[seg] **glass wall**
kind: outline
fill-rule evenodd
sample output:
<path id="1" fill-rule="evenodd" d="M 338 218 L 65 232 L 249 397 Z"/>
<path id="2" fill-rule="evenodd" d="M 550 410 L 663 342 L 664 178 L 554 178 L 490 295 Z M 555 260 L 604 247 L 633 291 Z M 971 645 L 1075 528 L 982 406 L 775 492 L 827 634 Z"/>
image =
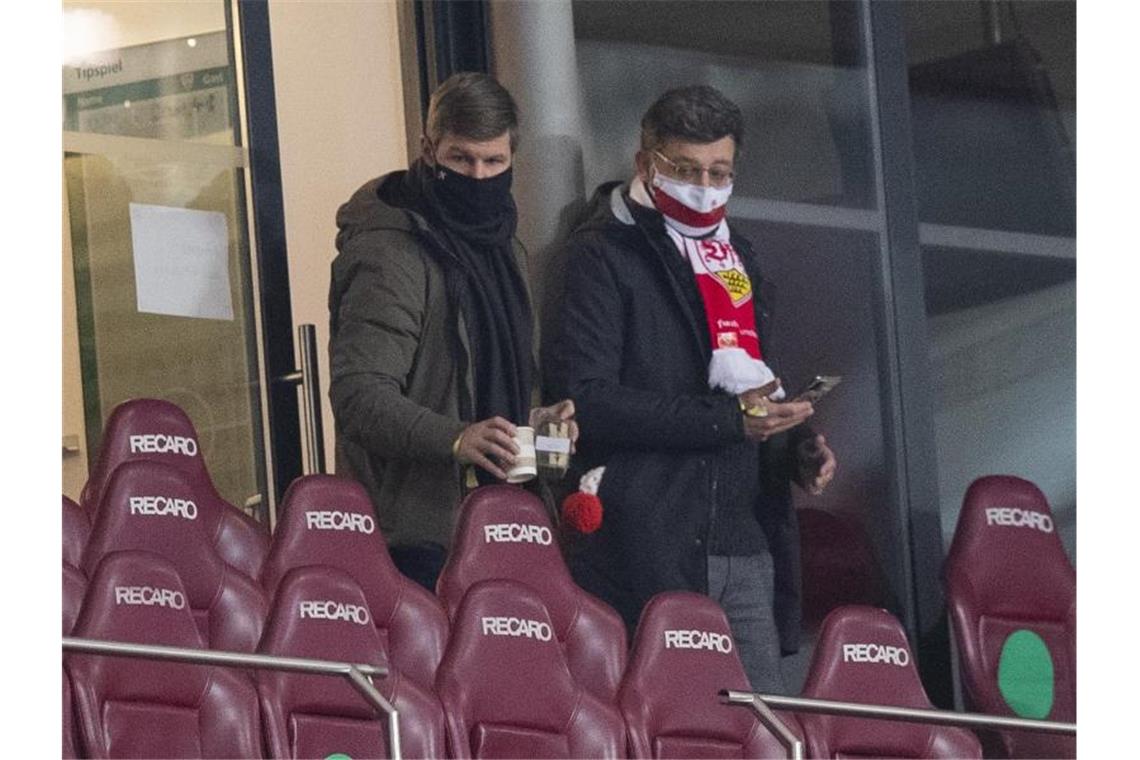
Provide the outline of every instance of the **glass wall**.
<path id="1" fill-rule="evenodd" d="M 587 187 L 632 169 L 632 157 L 637 148 L 637 125 L 646 107 L 667 88 L 702 82 L 719 88 L 743 109 L 746 137 L 734 190 L 735 202 L 763 199 L 869 209 L 875 206 L 869 129 L 867 75 L 860 58 L 855 10 L 824 2 L 770 3 L 712 2 L 641 2 L 599 3 L 586 1 L 573 4 L 579 71 L 590 135 L 584 146 Z"/>
<path id="2" fill-rule="evenodd" d="M 88 451 L 96 455 L 103 423 L 117 403 L 135 397 L 163 398 L 183 407 L 197 428 L 205 462 L 222 496 L 240 507 L 264 492 L 264 451 L 244 178 L 246 159 L 240 144 L 238 91 L 226 2 L 201 3 L 64 3 L 66 50 L 63 69 L 64 161 L 74 267 Z"/>
<path id="3" fill-rule="evenodd" d="M 905 3 L 906 34 L 920 221 L 934 224 L 1073 237 L 1075 233 L 1075 134 L 1076 124 L 1075 3 L 1051 0 L 1047 2 L 961 2 L 939 0 Z"/>
<path id="4" fill-rule="evenodd" d="M 1014 474 L 1035 482 L 1049 498 L 1064 545 L 1075 560 L 1075 374 L 1076 370 L 1075 145 L 1076 127 L 1075 2 L 967 3 L 963 2 L 906 2 L 904 14 L 928 322 L 944 541 L 949 545 L 964 492 L 972 480 L 983 474 Z"/>
<path id="5" fill-rule="evenodd" d="M 939 573 L 967 484 L 977 476 L 1009 471 L 1038 482 L 1053 503 L 1064 540 L 1072 550 L 1074 487 L 1075 70 L 1073 2 L 714 1 L 535 2 L 493 3 L 489 8 L 493 70 L 522 103 L 522 143 L 515 186 L 524 218 L 540 207 L 546 238 L 519 227 L 524 243 L 539 253 L 538 280 L 557 281 L 563 267 L 549 229 L 564 235 L 582 202 L 600 183 L 633 175 L 640 116 L 668 88 L 701 82 L 719 87 L 744 108 L 747 132 L 729 212 L 729 223 L 752 238 L 760 255 L 781 375 L 792 386 L 817 373 L 844 374 L 843 385 L 819 405 L 813 423 L 826 433 L 841 462 L 837 478 L 822 499 L 796 495 L 801 518 L 807 634 L 834 605 L 858 602 L 886 606 L 904 622 L 929 696 L 941 707 L 953 703 L 950 643 Z M 548 287 L 539 301 L 549 313 L 558 314 Z"/>

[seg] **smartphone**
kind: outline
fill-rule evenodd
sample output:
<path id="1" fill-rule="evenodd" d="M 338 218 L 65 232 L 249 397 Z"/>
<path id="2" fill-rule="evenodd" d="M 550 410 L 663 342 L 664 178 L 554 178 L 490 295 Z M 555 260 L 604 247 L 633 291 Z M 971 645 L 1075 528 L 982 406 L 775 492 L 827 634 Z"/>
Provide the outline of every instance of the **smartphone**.
<path id="1" fill-rule="evenodd" d="M 842 380 L 842 376 L 816 376 L 798 393 L 794 396 L 792 400 L 797 402 L 804 401 L 815 403 L 837 386 Z"/>

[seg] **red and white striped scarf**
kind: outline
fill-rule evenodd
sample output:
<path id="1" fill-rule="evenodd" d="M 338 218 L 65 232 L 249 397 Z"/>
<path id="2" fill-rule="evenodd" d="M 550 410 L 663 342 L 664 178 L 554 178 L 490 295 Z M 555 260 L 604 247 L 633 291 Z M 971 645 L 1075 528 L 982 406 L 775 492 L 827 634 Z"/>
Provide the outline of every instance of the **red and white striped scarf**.
<path id="1" fill-rule="evenodd" d="M 756 325 L 752 284 L 739 256 L 731 243 L 728 225 L 724 217 L 724 205 L 710 212 L 697 212 L 657 186 L 651 199 L 642 180 L 636 178 L 631 182 L 630 197 L 640 205 L 655 208 L 663 214 L 669 236 L 691 266 L 704 304 L 712 351 L 709 367 L 709 386 L 736 394 L 765 385 L 775 378 L 764 360 Z M 781 388 L 771 396 L 777 399 L 785 397 Z"/>

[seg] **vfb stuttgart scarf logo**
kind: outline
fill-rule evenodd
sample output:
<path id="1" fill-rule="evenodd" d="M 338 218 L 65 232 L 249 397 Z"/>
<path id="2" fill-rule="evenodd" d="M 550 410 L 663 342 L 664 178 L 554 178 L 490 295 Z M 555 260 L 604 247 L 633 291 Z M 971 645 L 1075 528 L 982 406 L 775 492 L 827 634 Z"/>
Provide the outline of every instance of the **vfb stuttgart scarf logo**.
<path id="1" fill-rule="evenodd" d="M 752 292 L 751 283 L 734 248 L 730 244 L 717 240 L 701 240 L 697 245 L 702 261 L 709 273 L 713 275 L 718 283 L 723 286 L 728 293 L 734 306 L 738 306 L 749 298 Z"/>

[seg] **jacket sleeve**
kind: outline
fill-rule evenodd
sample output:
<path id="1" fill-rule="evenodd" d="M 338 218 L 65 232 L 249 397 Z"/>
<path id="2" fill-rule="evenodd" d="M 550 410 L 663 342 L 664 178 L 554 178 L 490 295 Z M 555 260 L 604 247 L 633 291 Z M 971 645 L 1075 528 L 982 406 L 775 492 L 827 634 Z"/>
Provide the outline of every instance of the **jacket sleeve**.
<path id="1" fill-rule="evenodd" d="M 392 244 L 390 233 L 366 233 L 351 241 L 334 262 L 330 306 L 333 327 L 330 345 L 330 397 L 339 434 L 353 440 L 374 455 L 389 459 L 450 459 L 452 445 L 465 423 L 417 404 L 404 395 L 408 377 L 417 358 L 426 305 L 426 264 L 409 239 L 409 245 Z"/>
<path id="2" fill-rule="evenodd" d="M 598 249 L 570 240 L 561 325 L 553 345 L 549 365 L 550 385 L 574 400 L 583 439 L 604 446 L 656 450 L 696 450 L 716 447 L 743 440 L 743 422 L 737 398 L 727 394 L 671 395 L 621 384 L 621 371 L 624 347 L 623 307 L 620 289 L 611 269 Z"/>

